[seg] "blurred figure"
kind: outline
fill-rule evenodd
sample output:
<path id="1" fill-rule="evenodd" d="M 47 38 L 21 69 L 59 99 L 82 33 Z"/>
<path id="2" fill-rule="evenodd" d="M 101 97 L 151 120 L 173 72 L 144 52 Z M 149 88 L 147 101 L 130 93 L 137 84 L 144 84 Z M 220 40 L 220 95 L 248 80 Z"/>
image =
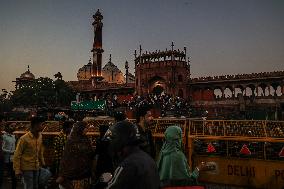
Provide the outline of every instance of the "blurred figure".
<path id="1" fill-rule="evenodd" d="M 12 124 L 6 126 L 5 129 L 5 133 L 3 134 L 3 138 L 2 149 L 4 157 L 5 168 L 7 168 L 7 172 L 8 172 L 10 177 L 11 177 L 12 184 L 11 188 L 14 189 L 16 189 L 17 182 L 13 168 L 13 155 L 15 150 L 15 146 L 16 140 L 15 135 L 13 134 L 16 123 L 12 123 Z"/>
<path id="2" fill-rule="evenodd" d="M 68 136 L 66 145 L 63 154 L 60 164 L 59 171 L 59 175 L 56 182 L 59 183 L 61 188 L 68 189 L 73 189 L 73 180 L 81 180 L 82 185 L 84 185 L 79 188 L 85 189 L 85 187 L 89 187 L 89 183 L 85 184 L 85 180 L 91 177 L 92 161 L 94 157 L 94 151 L 91 145 L 91 141 L 89 139 L 86 135 L 88 128 L 87 122 L 76 122 L 73 127 L 69 136 Z"/>
<path id="3" fill-rule="evenodd" d="M 54 149 L 54 159 L 55 175 L 57 175 L 59 171 L 60 162 L 62 157 L 63 153 L 67 140 L 67 138 L 71 131 L 71 129 L 74 123 L 73 121 L 63 121 L 62 125 L 61 126 L 61 130 L 59 134 L 54 140 L 54 145 L 53 143 Z"/>
<path id="4" fill-rule="evenodd" d="M 105 136 L 106 138 L 110 140 L 109 151 L 120 160 L 120 162 L 114 173 L 113 177 L 108 183 L 107 189 L 159 189 L 159 177 L 156 165 L 153 159 L 146 153 L 139 148 L 140 135 L 136 126 L 131 123 L 127 121 L 121 121 L 110 127 Z"/>
<path id="5" fill-rule="evenodd" d="M 23 178 L 24 189 L 38 189 L 38 184 L 39 170 L 40 166 L 45 166 L 45 160 L 44 162 L 43 152 L 42 137 L 41 132 L 43 128 L 43 124 L 45 120 L 41 117 L 35 116 L 31 118 L 31 122 L 30 131 L 25 134 L 26 135 L 21 136 L 18 142 L 14 155 L 13 162 L 13 166 L 15 173 L 18 178 Z"/>
<path id="6" fill-rule="evenodd" d="M 141 104 L 137 109 L 136 116 L 137 123 L 139 132 L 141 136 L 140 137 L 141 142 L 140 146 L 142 150 L 149 154 L 153 159 L 155 159 L 156 153 L 152 133 L 150 129 L 151 124 L 152 126 L 153 121 L 152 112 L 151 114 L 150 108 L 149 106 L 145 104 Z"/>
<path id="7" fill-rule="evenodd" d="M 100 182 L 100 178 L 99 178 L 102 174 L 107 172 L 112 173 L 113 173 L 114 169 L 113 160 L 111 156 L 109 155 L 108 151 L 109 141 L 104 138 L 104 136 L 107 131 L 109 127 L 108 125 L 100 125 L 99 129 L 100 135 L 98 139 L 96 141 L 96 159 L 95 178 L 95 188 L 98 189 L 103 189 L 106 187 L 106 183 Z"/>
<path id="8" fill-rule="evenodd" d="M 0 148 L 0 189 L 2 189 L 3 175 L 4 162 L 4 158 L 2 148 Z M 3 132 L 2 134 L 2 129 L 4 125 L 5 121 L 4 120 L 4 116 L 2 115 L 0 115 L 0 146 L 2 146 L 2 136 Z"/>
<path id="9" fill-rule="evenodd" d="M 205 165 L 204 163 L 197 167 L 195 169 L 191 174 L 190 169 L 187 160 L 182 150 L 182 131 L 180 127 L 176 126 L 169 126 L 165 132 L 165 141 L 160 152 L 159 157 L 157 162 L 159 174 L 160 174 L 161 188 L 165 187 L 178 186 L 188 186 L 193 185 L 197 183 L 196 179 L 197 179 L 199 175 L 199 171 L 204 169 Z"/>
<path id="10" fill-rule="evenodd" d="M 117 111 L 119 112 L 114 112 L 114 115 L 113 115 L 115 119 L 115 122 L 117 122 L 121 121 L 126 120 L 126 116 L 123 112 Z"/>

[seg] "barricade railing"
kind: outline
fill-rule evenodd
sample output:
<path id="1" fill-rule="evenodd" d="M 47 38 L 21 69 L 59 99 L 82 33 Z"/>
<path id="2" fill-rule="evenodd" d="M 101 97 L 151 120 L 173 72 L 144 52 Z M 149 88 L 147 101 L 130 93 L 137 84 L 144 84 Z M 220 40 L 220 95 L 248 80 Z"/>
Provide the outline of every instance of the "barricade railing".
<path id="1" fill-rule="evenodd" d="M 212 120 L 167 118 L 153 119 L 153 124 L 150 126 L 158 151 L 162 144 L 164 137 L 164 132 L 168 126 L 175 125 L 181 127 L 183 134 L 183 141 L 185 145 L 185 153 L 188 158 L 189 165 L 192 168 L 202 161 L 215 161 L 219 166 L 218 171 L 213 174 L 207 173 L 201 175 L 200 180 L 204 182 L 210 182 L 222 184 L 230 184 L 243 186 L 269 188 L 270 185 L 274 188 L 278 188 L 278 186 L 284 186 L 284 121 L 243 120 Z M 47 155 L 52 161 L 52 152 L 51 150 L 54 137 L 58 135 L 61 129 L 58 121 L 49 121 L 44 124 L 44 128 L 42 133 L 44 137 L 44 142 L 49 149 Z M 86 121 L 92 126 L 86 134 L 93 139 L 99 136 L 99 128 L 101 124 L 110 125 L 114 123 L 114 119 L 109 118 L 97 118 Z M 26 121 L 16 121 L 15 133 L 18 137 L 28 131 L 30 122 Z M 135 123 L 137 121 L 132 118 L 131 122 Z"/>
<path id="2" fill-rule="evenodd" d="M 217 171 L 212 173 L 206 172 L 201 174 L 200 181 L 209 183 L 213 183 L 225 185 L 233 185 L 251 188 L 280 188 L 284 186 L 284 122 L 282 121 L 239 120 L 193 120 L 189 122 L 188 141 L 188 159 L 190 167 L 194 167 L 203 161 L 214 161 L 218 166 Z"/>

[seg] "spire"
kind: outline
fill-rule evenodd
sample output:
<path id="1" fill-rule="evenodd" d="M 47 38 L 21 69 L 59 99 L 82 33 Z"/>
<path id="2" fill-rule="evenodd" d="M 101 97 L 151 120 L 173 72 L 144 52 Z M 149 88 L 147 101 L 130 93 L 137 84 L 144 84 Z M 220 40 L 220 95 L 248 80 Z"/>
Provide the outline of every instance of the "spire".
<path id="1" fill-rule="evenodd" d="M 140 57 L 139 64 L 143 63 L 142 62 L 142 56 L 141 58 L 142 48 L 140 44 L 139 46 L 139 55 Z"/>
<path id="2" fill-rule="evenodd" d="M 102 70 L 102 54 L 104 51 L 102 48 L 102 29 L 103 25 L 102 21 L 103 17 L 99 9 L 98 9 L 96 13 L 93 16 L 94 20 L 92 24 L 94 29 L 94 36 L 93 47 L 91 51 L 92 53 L 93 51 L 93 61 L 92 72 L 92 76 L 95 77 L 95 80 L 98 81 L 102 79 L 101 68 Z"/>
<path id="3" fill-rule="evenodd" d="M 129 69 L 128 61 L 126 60 L 125 64 L 126 74 L 126 86 L 128 83 L 128 79 L 129 73 L 128 69 Z"/>
<path id="4" fill-rule="evenodd" d="M 135 60 L 137 56 L 137 54 L 136 49 L 134 52 Z"/>
<path id="5" fill-rule="evenodd" d="M 171 48 L 171 52 L 172 50 L 171 55 L 171 59 L 173 62 L 174 57 L 173 52 L 174 43 L 172 41 Z"/>
<path id="6" fill-rule="evenodd" d="M 172 41 L 171 48 L 173 52 L 174 44 Z"/>

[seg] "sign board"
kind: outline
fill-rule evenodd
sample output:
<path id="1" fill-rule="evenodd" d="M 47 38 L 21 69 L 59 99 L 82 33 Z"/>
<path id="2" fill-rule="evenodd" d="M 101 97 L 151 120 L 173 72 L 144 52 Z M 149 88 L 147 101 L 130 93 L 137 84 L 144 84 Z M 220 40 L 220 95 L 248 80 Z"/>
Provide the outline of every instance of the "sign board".
<path id="1" fill-rule="evenodd" d="M 104 110 L 106 106 L 106 102 L 103 100 L 99 100 L 95 101 L 84 101 L 77 103 L 79 102 L 73 101 L 71 103 L 71 109 L 74 110 L 93 110 L 97 109 Z"/>
<path id="2" fill-rule="evenodd" d="M 194 156 L 194 163 L 195 161 L 197 166 L 201 161 L 210 162 L 216 162 L 217 166 L 217 170 L 212 172 L 200 172 L 199 182 L 205 182 L 222 184 L 227 185 L 244 186 L 250 188 L 265 188 L 282 189 L 284 186 L 284 161 L 270 161 L 251 159 L 242 159 L 232 158 L 216 157 Z"/>

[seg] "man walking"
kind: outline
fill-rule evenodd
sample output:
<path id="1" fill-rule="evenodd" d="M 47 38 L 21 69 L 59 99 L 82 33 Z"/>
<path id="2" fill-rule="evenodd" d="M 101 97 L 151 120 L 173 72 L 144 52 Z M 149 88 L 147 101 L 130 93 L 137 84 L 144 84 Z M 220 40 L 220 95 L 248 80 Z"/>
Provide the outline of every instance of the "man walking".
<path id="1" fill-rule="evenodd" d="M 40 164 L 42 166 L 46 165 L 45 164 L 43 154 L 42 137 L 41 132 L 43 128 L 42 124 L 44 123 L 43 118 L 39 117 L 32 117 L 30 131 L 21 137 L 18 142 L 14 155 L 13 168 L 14 166 L 15 173 L 17 177 L 23 177 L 24 189 L 38 189 L 38 180 Z"/>

